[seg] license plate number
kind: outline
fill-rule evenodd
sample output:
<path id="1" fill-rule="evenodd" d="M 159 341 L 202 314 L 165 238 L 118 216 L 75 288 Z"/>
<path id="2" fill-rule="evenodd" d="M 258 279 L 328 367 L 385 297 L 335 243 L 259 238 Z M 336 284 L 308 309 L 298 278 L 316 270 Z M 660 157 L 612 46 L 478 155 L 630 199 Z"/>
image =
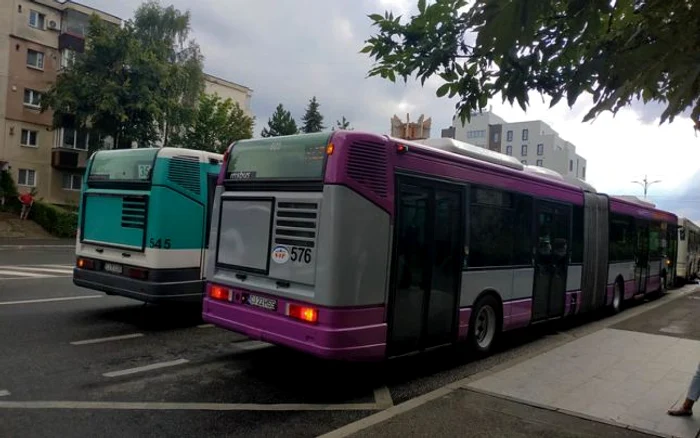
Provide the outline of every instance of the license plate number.
<path id="1" fill-rule="evenodd" d="M 109 263 L 105 263 L 104 267 L 104 271 L 116 274 L 121 274 L 122 272 L 122 266 L 117 264 Z"/>
<path id="2" fill-rule="evenodd" d="M 277 310 L 277 300 L 258 296 L 254 295 L 248 295 L 246 301 L 249 305 L 262 308 L 268 310 L 274 311 Z"/>

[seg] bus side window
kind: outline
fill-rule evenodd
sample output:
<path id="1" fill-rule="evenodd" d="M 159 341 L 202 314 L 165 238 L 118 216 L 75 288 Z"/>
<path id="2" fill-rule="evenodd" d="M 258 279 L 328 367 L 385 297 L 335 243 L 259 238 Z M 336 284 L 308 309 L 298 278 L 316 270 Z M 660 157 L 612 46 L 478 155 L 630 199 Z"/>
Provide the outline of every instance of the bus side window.
<path id="1" fill-rule="evenodd" d="M 211 224 L 213 206 L 218 175 L 216 174 L 207 174 L 207 186 L 206 225 L 204 248 L 208 249 L 209 247 L 210 230 Z"/>

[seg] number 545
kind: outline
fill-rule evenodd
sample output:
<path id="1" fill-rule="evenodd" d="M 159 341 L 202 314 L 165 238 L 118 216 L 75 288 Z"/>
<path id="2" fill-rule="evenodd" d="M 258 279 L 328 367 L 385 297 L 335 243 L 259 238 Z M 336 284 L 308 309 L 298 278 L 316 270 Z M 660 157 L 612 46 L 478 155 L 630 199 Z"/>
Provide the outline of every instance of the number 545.
<path id="1" fill-rule="evenodd" d="M 167 238 L 165 239 L 157 238 L 159 239 L 150 238 L 149 243 L 149 247 L 152 248 L 157 248 L 170 249 L 171 247 L 171 239 Z"/>

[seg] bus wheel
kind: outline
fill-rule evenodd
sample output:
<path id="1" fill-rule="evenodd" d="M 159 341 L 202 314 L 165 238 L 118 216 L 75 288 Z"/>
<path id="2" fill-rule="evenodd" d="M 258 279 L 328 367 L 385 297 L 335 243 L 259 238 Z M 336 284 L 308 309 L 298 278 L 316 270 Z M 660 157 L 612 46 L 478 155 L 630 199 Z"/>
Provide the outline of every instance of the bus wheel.
<path id="1" fill-rule="evenodd" d="M 620 281 L 615 281 L 613 291 L 612 308 L 612 312 L 616 314 L 620 312 L 622 308 L 622 302 L 623 298 L 622 294 L 622 290 L 620 286 Z"/>
<path id="2" fill-rule="evenodd" d="M 499 306 L 498 302 L 493 296 L 487 295 L 479 300 L 474 307 L 470 322 L 469 337 L 471 347 L 481 353 L 486 353 L 490 351 L 495 343 L 501 326 Z"/>

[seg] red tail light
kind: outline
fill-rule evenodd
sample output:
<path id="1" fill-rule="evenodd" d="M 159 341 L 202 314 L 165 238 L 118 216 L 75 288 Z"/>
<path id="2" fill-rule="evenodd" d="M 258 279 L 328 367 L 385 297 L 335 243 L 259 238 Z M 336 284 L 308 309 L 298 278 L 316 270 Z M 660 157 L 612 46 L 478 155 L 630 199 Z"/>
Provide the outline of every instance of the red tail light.
<path id="1" fill-rule="evenodd" d="M 314 324 L 318 322 L 318 311 L 316 308 L 305 306 L 301 306 L 294 304 L 289 304 L 288 311 L 288 316 L 297 319 L 310 323 Z"/>
<path id="2" fill-rule="evenodd" d="M 216 300 L 225 301 L 232 301 L 232 290 L 221 286 L 213 285 L 209 289 L 209 297 Z"/>
<path id="3" fill-rule="evenodd" d="M 127 268 L 126 271 L 126 275 L 129 277 L 136 279 L 142 280 L 146 280 L 148 277 L 148 270 L 136 268 Z"/>
<path id="4" fill-rule="evenodd" d="M 230 145 L 225 152 L 223 156 L 223 159 L 222 166 L 219 173 L 217 180 L 217 185 L 223 185 L 225 178 L 228 162 L 228 161 L 231 151 L 233 145 Z"/>
<path id="5" fill-rule="evenodd" d="M 90 269 L 90 270 L 94 269 L 94 261 L 89 259 L 79 258 L 78 258 L 76 262 L 76 266 L 81 269 Z"/>

